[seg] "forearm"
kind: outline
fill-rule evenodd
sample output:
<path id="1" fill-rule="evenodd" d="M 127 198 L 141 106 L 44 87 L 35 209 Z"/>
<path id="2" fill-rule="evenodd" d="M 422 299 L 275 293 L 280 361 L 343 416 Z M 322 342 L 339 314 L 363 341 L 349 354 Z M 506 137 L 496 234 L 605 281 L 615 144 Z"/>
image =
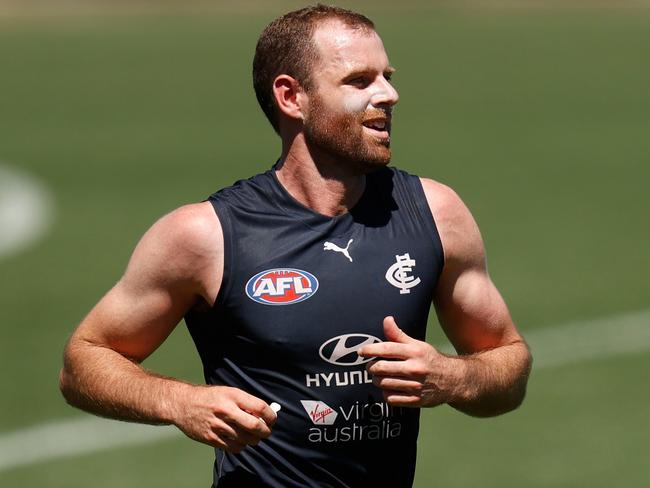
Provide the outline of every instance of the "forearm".
<path id="1" fill-rule="evenodd" d="M 532 361 L 528 346 L 523 342 L 516 342 L 472 355 L 450 358 L 457 364 L 453 365 L 459 374 L 458 388 L 454 392 L 452 400 L 448 402 L 452 407 L 469 415 L 480 417 L 496 416 L 515 409 L 521 404 L 524 398 Z"/>
<path id="2" fill-rule="evenodd" d="M 172 424 L 179 409 L 179 402 L 188 388 L 193 388 L 189 384 L 146 371 L 138 364 L 130 360 L 113 350 L 81 341 L 69 345 L 66 351 L 64 365 L 60 377 L 60 388 L 68 403 L 76 407 L 101 416 L 123 420 L 154 424 Z"/>

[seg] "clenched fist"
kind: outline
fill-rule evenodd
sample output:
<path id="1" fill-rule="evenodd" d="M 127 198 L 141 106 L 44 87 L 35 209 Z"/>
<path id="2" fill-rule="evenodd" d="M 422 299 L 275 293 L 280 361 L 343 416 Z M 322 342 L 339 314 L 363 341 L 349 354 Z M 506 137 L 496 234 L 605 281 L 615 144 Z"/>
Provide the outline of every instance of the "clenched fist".
<path id="1" fill-rule="evenodd" d="M 239 389 L 225 386 L 188 386 L 188 390 L 184 391 L 182 398 L 178 398 L 178 407 L 174 416 L 173 422 L 181 431 L 194 440 L 234 453 L 240 453 L 247 445 L 256 445 L 271 434 L 271 428 L 276 421 L 277 415 L 266 402 Z"/>

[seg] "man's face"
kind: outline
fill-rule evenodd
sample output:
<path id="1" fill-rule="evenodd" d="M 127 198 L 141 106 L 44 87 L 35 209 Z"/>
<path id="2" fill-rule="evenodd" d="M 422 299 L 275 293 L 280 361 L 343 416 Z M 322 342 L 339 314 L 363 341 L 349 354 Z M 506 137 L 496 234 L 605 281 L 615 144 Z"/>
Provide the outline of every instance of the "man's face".
<path id="1" fill-rule="evenodd" d="M 304 130 L 306 140 L 311 150 L 321 152 L 345 163 L 351 163 L 365 173 L 377 167 L 388 164 L 391 156 L 390 145 L 391 116 L 392 108 L 398 101 L 398 94 L 389 81 L 392 73 L 382 41 L 374 31 L 354 30 L 337 21 L 331 21 L 320 26 L 314 33 L 314 41 L 319 51 L 320 58 L 312 69 L 312 88 L 308 92 L 308 107 L 305 111 Z"/>

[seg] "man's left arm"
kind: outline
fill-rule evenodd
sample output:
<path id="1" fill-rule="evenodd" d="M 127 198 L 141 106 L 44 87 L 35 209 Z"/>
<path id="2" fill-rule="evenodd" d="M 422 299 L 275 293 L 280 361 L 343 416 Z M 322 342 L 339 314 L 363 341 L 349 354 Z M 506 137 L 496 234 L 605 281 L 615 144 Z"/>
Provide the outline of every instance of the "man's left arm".
<path id="1" fill-rule="evenodd" d="M 528 347 L 514 325 L 504 301 L 491 280 L 487 271 L 483 241 L 477 226 L 470 212 L 457 195 L 448 187 L 429 180 L 423 180 L 423 187 L 436 222 L 445 253 L 445 263 L 433 299 L 439 320 L 446 334 L 458 353 L 457 357 L 442 354 L 429 344 L 412 338 L 400 330 L 392 317 L 384 319 L 385 342 L 364 347 L 358 354 L 364 356 L 381 358 L 369 363 L 368 371 L 373 375 L 373 383 L 383 390 L 386 401 L 394 406 L 430 407 L 445 403 L 469 415 L 484 417 L 498 415 L 517 408 L 523 400 L 532 360 Z"/>

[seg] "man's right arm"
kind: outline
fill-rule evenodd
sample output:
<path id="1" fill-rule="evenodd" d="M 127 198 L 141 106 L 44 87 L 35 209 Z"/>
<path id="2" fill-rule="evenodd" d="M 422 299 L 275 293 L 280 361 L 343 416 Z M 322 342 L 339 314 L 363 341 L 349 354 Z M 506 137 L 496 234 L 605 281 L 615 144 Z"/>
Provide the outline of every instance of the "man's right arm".
<path id="1" fill-rule="evenodd" d="M 217 296 L 223 271 L 223 236 L 219 222 L 209 202 L 183 207 L 162 218 L 145 234 L 135 250 L 123 277 L 100 301 L 78 327 L 66 346 L 60 380 L 61 391 L 70 404 L 101 416 L 145 423 L 174 424 L 189 437 L 198 441 L 235 452 L 268 436 L 277 416 L 265 402 L 241 390 L 225 386 L 194 385 L 147 371 L 140 365 L 168 336 L 189 309 L 201 302 L 212 304 Z"/>

